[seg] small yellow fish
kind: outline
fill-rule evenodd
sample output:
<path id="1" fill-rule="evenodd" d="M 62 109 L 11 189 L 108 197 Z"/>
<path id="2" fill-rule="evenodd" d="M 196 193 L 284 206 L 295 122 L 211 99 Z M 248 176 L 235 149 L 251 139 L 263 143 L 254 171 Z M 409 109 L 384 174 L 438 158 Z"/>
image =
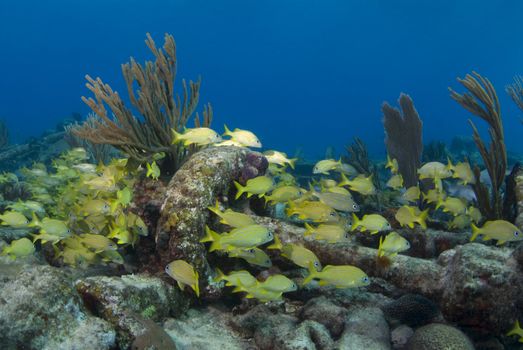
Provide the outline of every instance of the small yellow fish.
<path id="1" fill-rule="evenodd" d="M 414 223 L 418 223 L 423 229 L 427 229 L 426 223 L 426 219 L 428 215 L 429 210 L 428 209 L 421 212 L 418 207 L 408 206 L 403 206 L 398 209 L 395 215 L 396 220 L 400 223 L 401 226 L 407 226 L 410 228 L 414 228 Z"/>
<path id="2" fill-rule="evenodd" d="M 428 162 L 418 169 L 417 172 L 419 176 L 419 179 L 423 179 L 428 178 L 437 179 L 441 180 L 452 176 L 452 172 L 447 166 L 442 163 L 438 162 Z"/>
<path id="3" fill-rule="evenodd" d="M 267 302 L 271 301 L 282 300 L 282 292 L 275 292 L 262 288 L 257 284 L 250 286 L 244 286 L 240 281 L 240 285 L 232 292 L 246 292 L 246 298 L 255 298 L 263 302 Z"/>
<path id="4" fill-rule="evenodd" d="M 455 216 L 462 214 L 465 214 L 467 210 L 466 204 L 462 199 L 454 197 L 448 197 L 444 200 L 441 200 L 441 199 L 437 202 L 436 209 L 438 209 L 443 206 L 443 212 L 448 212 Z"/>
<path id="5" fill-rule="evenodd" d="M 296 186 L 290 185 L 278 187 L 273 190 L 270 195 L 265 195 L 265 199 L 269 204 L 284 203 L 294 200 L 298 198 L 302 195 L 303 191 L 302 189 Z"/>
<path id="6" fill-rule="evenodd" d="M 240 198 L 243 193 L 247 193 L 247 198 L 249 198 L 253 195 L 258 195 L 259 198 L 261 198 L 267 193 L 271 191 L 274 185 L 271 177 L 265 176 L 258 176 L 247 181 L 245 187 L 234 180 L 234 183 L 237 189 L 237 193 L 235 199 Z"/>
<path id="7" fill-rule="evenodd" d="M 451 162 L 449 158 L 447 168 L 453 172 L 452 177 L 460 179 L 463 185 L 471 184 L 475 184 L 476 180 L 475 176 L 468 162 L 458 162 L 455 166 Z"/>
<path id="8" fill-rule="evenodd" d="M 372 214 L 364 215 L 361 220 L 353 213 L 352 218 L 353 218 L 351 230 L 355 230 L 359 228 L 360 231 L 369 231 L 372 235 L 382 231 L 386 231 L 391 229 L 390 223 L 382 216 L 378 214 Z"/>
<path id="9" fill-rule="evenodd" d="M 446 199 L 446 194 L 443 192 L 436 189 L 430 189 L 426 194 L 422 192 L 422 197 L 424 202 L 429 203 L 436 203 L 440 201 L 442 201 Z"/>
<path id="10" fill-rule="evenodd" d="M 521 343 L 523 343 L 523 330 L 520 325 L 519 320 L 516 320 L 513 328 L 505 335 L 510 336 L 516 335 L 519 336 L 519 340 L 517 340 Z"/>
<path id="11" fill-rule="evenodd" d="M 313 195 L 317 197 L 321 202 L 334 209 L 339 211 L 346 212 L 358 212 L 360 209 L 359 205 L 353 199 L 352 195 L 348 195 L 339 193 L 329 192 L 313 192 Z"/>
<path id="12" fill-rule="evenodd" d="M 161 174 L 160 169 L 156 163 L 156 161 L 151 162 L 153 163 L 146 163 L 147 170 L 146 175 L 146 177 L 149 177 L 153 179 L 154 180 L 158 180 L 158 179 Z"/>
<path id="13" fill-rule="evenodd" d="M 37 217 L 33 214 L 33 221 L 27 226 L 34 227 L 40 227 L 40 233 L 47 234 L 64 238 L 70 235 L 71 231 L 65 222 L 61 220 L 56 219 L 52 219 L 48 217 L 43 218 L 40 222 Z"/>
<path id="14" fill-rule="evenodd" d="M 386 256 L 392 258 L 399 253 L 410 249 L 410 243 L 403 237 L 394 231 L 390 233 L 383 239 L 383 235 L 380 239 L 378 250 L 378 257 Z"/>
<path id="15" fill-rule="evenodd" d="M 114 192 L 116 189 L 116 180 L 114 176 L 112 175 L 104 175 L 100 176 L 94 176 L 96 177 L 89 179 L 91 180 L 85 180 L 84 183 L 89 189 L 107 192 Z"/>
<path id="16" fill-rule="evenodd" d="M 387 155 L 387 161 L 385 167 L 385 168 L 390 169 L 393 174 L 397 174 L 399 169 L 397 160 L 394 158 L 395 159 L 391 159 L 389 155 Z"/>
<path id="17" fill-rule="evenodd" d="M 130 211 L 127 215 L 127 224 L 130 229 L 134 232 L 141 236 L 147 236 L 148 234 L 148 228 L 147 226 L 142 219 L 142 218 L 135 214 L 131 212 Z"/>
<path id="18" fill-rule="evenodd" d="M 342 181 L 337 186 L 348 186 L 350 190 L 357 192 L 363 195 L 372 195 L 376 194 L 376 189 L 372 179 L 372 175 L 366 177 L 363 175 L 359 175 L 352 180 L 350 180 L 342 174 Z"/>
<path id="19" fill-rule="evenodd" d="M 14 211 L 8 211 L 0 215 L 0 220 L 2 220 L 2 225 L 9 226 L 16 228 L 20 228 L 27 227 L 29 223 L 28 219 L 22 214 Z"/>
<path id="20" fill-rule="evenodd" d="M 231 139 L 227 140 L 225 140 L 214 144 L 214 146 L 219 147 L 233 146 L 236 147 L 245 147 L 244 145 L 238 142 Z"/>
<path id="21" fill-rule="evenodd" d="M 82 216 L 99 215 L 107 215 L 110 211 L 110 205 L 106 201 L 98 199 L 91 199 L 80 205 L 77 206 L 77 210 L 78 214 Z"/>
<path id="22" fill-rule="evenodd" d="M 33 254 L 35 250 L 33 243 L 28 239 L 24 237 L 20 239 L 12 241 L 10 245 L 4 248 L 1 255 L 8 255 L 13 261 L 17 258 L 22 258 Z"/>
<path id="23" fill-rule="evenodd" d="M 120 265 L 124 264 L 124 259 L 123 257 L 118 251 L 114 250 L 106 250 L 100 253 L 103 261 L 108 263 L 109 262 L 115 263 Z"/>
<path id="24" fill-rule="evenodd" d="M 237 142 L 246 147 L 261 148 L 262 144 L 261 143 L 255 134 L 250 131 L 236 128 L 234 131 L 229 130 L 225 124 L 224 127 L 225 131 L 223 136 L 230 136 L 233 141 Z"/>
<path id="25" fill-rule="evenodd" d="M 214 280 L 216 282 L 226 281 L 226 286 L 230 286 L 239 287 L 240 285 L 245 286 L 251 286 L 256 284 L 257 282 L 256 278 L 247 271 L 246 270 L 232 271 L 229 275 L 225 275 L 221 270 L 216 268 L 217 276 Z M 236 292 L 241 290 L 236 290 Z"/>
<path id="26" fill-rule="evenodd" d="M 125 208 L 130 204 L 132 200 L 133 194 L 132 190 L 127 185 L 126 187 L 122 189 L 117 191 L 117 196 L 116 200 L 113 200 L 110 205 L 111 213 L 114 214 L 118 208 L 120 206 L 124 208 Z"/>
<path id="27" fill-rule="evenodd" d="M 333 159 L 327 159 L 319 161 L 315 164 L 315 165 L 313 169 L 313 174 L 321 174 L 328 175 L 330 171 L 335 170 L 340 164 L 341 166 L 341 159 L 337 161 Z"/>
<path id="28" fill-rule="evenodd" d="M 253 248 L 273 240 L 273 234 L 264 226 L 255 224 L 234 229 L 228 233 L 223 234 L 221 235 L 213 231 L 206 225 L 206 236 L 199 241 L 203 243 L 208 242 L 212 242 L 212 243 L 209 249 L 210 252 L 217 250 L 233 250 L 236 248 Z"/>
<path id="29" fill-rule="evenodd" d="M 483 235 L 483 240 L 487 240 L 494 239 L 498 241 L 497 244 L 500 245 L 508 241 L 519 241 L 523 240 L 523 235 L 521 231 L 516 226 L 509 222 L 504 220 L 495 220 L 493 221 L 488 221 L 482 226 L 484 227 L 479 228 L 473 224 L 471 224 L 472 230 L 472 235 L 469 241 L 474 241 L 479 234 Z"/>
<path id="30" fill-rule="evenodd" d="M 220 209 L 218 200 L 216 203 L 214 207 L 210 206 L 209 205 L 208 209 L 219 217 L 221 218 L 220 223 L 236 228 L 247 226 L 255 224 L 254 220 L 248 215 L 243 213 L 236 212 L 230 209 L 228 209 L 223 212 Z"/>
<path id="31" fill-rule="evenodd" d="M 294 281 L 281 274 L 275 274 L 277 275 L 272 275 L 267 278 L 264 282 L 258 283 L 259 287 L 268 291 L 275 292 L 279 292 L 283 293 L 295 291 L 297 290 L 297 286 Z"/>
<path id="32" fill-rule="evenodd" d="M 106 237 L 102 235 L 96 234 L 81 234 L 79 239 L 82 244 L 98 253 L 107 250 L 117 250 L 117 245 L 113 241 Z"/>
<path id="33" fill-rule="evenodd" d="M 311 262 L 317 270 L 321 270 L 321 264 L 319 260 L 315 254 L 311 251 L 301 245 L 295 244 L 282 244 L 278 236 L 275 236 L 275 243 L 267 247 L 267 249 L 273 249 L 280 250 L 282 256 L 292 261 L 297 265 L 301 267 L 308 268 Z"/>
<path id="34" fill-rule="evenodd" d="M 401 174 L 397 174 L 395 175 L 394 175 L 387 181 L 386 186 L 395 190 L 397 190 L 403 187 L 403 179 Z"/>
<path id="35" fill-rule="evenodd" d="M 262 250 L 256 247 L 252 248 L 246 249 L 237 248 L 233 250 L 228 252 L 228 257 L 233 257 L 242 258 L 250 264 L 268 268 L 272 267 L 272 262 L 267 254 Z"/>
<path id="36" fill-rule="evenodd" d="M 367 286 L 370 284 L 370 280 L 366 273 L 357 267 L 349 265 L 342 265 L 338 266 L 328 265 L 320 271 L 316 271 L 312 263 L 309 266 L 309 274 L 303 281 L 303 286 L 309 283 L 314 279 L 320 279 L 319 286 L 328 285 L 332 285 L 338 288 L 352 288 L 356 287 Z"/>
<path id="37" fill-rule="evenodd" d="M 479 209 L 475 207 L 471 206 L 467 209 L 467 213 L 473 222 L 477 224 L 481 221 L 482 217 L 482 215 Z"/>
<path id="38" fill-rule="evenodd" d="M 321 224 L 317 227 L 313 227 L 306 223 L 305 224 L 306 230 L 304 236 L 312 235 L 316 240 L 325 240 L 329 243 L 336 243 L 348 239 L 348 234 L 343 226 L 335 224 Z"/>
<path id="39" fill-rule="evenodd" d="M 323 192 L 337 193 L 347 196 L 348 196 L 352 199 L 353 198 L 352 195 L 349 190 L 348 190 L 343 187 L 339 187 L 335 185 L 334 187 L 329 187 L 325 189 L 327 190 Z"/>
<path id="40" fill-rule="evenodd" d="M 270 164 L 276 164 L 281 166 L 285 166 L 287 163 L 293 169 L 294 169 L 297 158 L 295 158 L 289 159 L 285 153 L 273 150 L 269 150 L 262 153 L 264 154 Z"/>
<path id="41" fill-rule="evenodd" d="M 289 217 L 296 214 L 299 219 L 303 220 L 307 219 L 311 220 L 315 222 L 335 222 L 339 220 L 339 217 L 336 211 L 327 205 L 321 202 L 311 201 L 304 201 L 300 203 L 296 204 L 297 203 L 289 200 L 288 205 L 289 206 L 286 210 L 286 213 Z"/>
<path id="42" fill-rule="evenodd" d="M 179 287 L 183 292 L 184 286 L 187 285 L 191 287 L 199 298 L 199 277 L 198 272 L 194 270 L 192 266 L 183 260 L 175 260 L 167 265 L 165 268 L 166 273 L 171 277 L 176 280 Z"/>
<path id="43" fill-rule="evenodd" d="M 189 128 L 185 130 L 183 134 L 177 132 L 174 128 L 171 129 L 173 136 L 173 144 L 183 142 L 184 146 L 195 145 L 202 146 L 211 144 L 216 143 L 222 141 L 222 138 L 213 130 L 209 128 L 205 127 L 201 127 L 197 128 Z"/>
<path id="44" fill-rule="evenodd" d="M 461 230 L 462 229 L 469 228 L 471 223 L 471 220 L 470 216 L 464 214 L 460 214 L 460 215 L 454 217 L 452 221 L 449 223 L 448 228 L 451 229 L 457 229 Z"/>
<path id="45" fill-rule="evenodd" d="M 328 179 L 324 178 L 320 180 L 320 184 L 321 188 L 324 188 L 329 189 L 334 188 L 338 185 L 336 181 L 332 179 Z"/>
<path id="46" fill-rule="evenodd" d="M 421 192 L 418 186 L 411 186 L 413 187 L 409 187 L 401 196 L 402 199 L 407 201 L 410 202 L 416 202 L 419 200 Z"/>

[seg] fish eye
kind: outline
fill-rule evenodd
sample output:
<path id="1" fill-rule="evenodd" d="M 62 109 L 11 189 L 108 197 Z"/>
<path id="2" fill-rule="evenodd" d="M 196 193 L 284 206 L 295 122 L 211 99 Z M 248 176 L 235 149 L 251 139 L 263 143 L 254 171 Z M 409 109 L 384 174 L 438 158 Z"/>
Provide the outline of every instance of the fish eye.
<path id="1" fill-rule="evenodd" d="M 369 278 L 366 276 L 362 278 L 362 281 L 365 283 L 369 283 Z"/>
<path id="2" fill-rule="evenodd" d="M 356 210 L 358 208 L 356 204 L 353 204 L 353 209 Z"/>
<path id="3" fill-rule="evenodd" d="M 315 261 L 314 264 L 315 267 L 319 267 L 319 262 L 317 261 Z"/>
<path id="4" fill-rule="evenodd" d="M 330 216 L 335 217 L 336 215 L 336 213 L 334 212 L 332 212 L 331 211 Z"/>
<path id="5" fill-rule="evenodd" d="M 518 237 L 519 235 L 519 231 L 515 231 L 514 234 L 515 237 Z"/>
<path id="6" fill-rule="evenodd" d="M 255 252 L 256 251 L 252 248 L 253 249 L 249 249 L 248 252 L 254 254 Z"/>

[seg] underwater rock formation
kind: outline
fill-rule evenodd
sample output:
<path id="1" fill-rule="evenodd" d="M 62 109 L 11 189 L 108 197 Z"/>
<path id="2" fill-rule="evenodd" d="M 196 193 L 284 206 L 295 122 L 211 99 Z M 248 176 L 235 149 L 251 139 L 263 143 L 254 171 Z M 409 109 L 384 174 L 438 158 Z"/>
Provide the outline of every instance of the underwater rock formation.
<path id="1" fill-rule="evenodd" d="M 398 101 L 401 111 L 391 106 L 386 102 L 382 105 L 383 121 L 386 134 L 385 142 L 388 153 L 391 159 L 396 159 L 398 163 L 399 172 L 402 176 L 406 188 L 417 185 L 418 179 L 417 170 L 420 166 L 422 151 L 423 153 L 422 132 L 422 123 L 410 97 L 402 93 Z"/>
<path id="2" fill-rule="evenodd" d="M 203 237 L 204 227 L 208 220 L 210 214 L 207 208 L 215 204 L 216 199 L 221 195 L 227 195 L 232 182 L 239 179 L 243 176 L 255 177 L 264 174 L 266 162 L 260 161 L 262 155 L 244 148 L 232 147 L 211 147 L 194 154 L 176 173 L 172 178 L 167 189 L 156 231 L 156 247 L 162 270 L 172 260 L 181 259 L 191 262 L 200 276 L 200 283 L 205 288 L 200 288 L 203 297 L 219 296 L 218 286 L 205 286 L 212 273 L 207 260 L 207 251 L 205 247 L 199 240 Z"/>
<path id="3" fill-rule="evenodd" d="M 473 345 L 466 335 L 456 328 L 442 324 L 434 323 L 417 329 L 413 336 L 410 339 L 406 347 L 407 350 L 438 350 L 442 349 L 463 350 L 473 350 L 475 349 Z"/>
<path id="4" fill-rule="evenodd" d="M 515 192 L 517 203 L 517 210 L 515 222 L 516 226 L 517 226 L 521 229 L 523 229 L 523 169 L 520 169 L 520 170 L 516 177 L 515 178 L 516 184 L 515 188 Z"/>
<path id="5" fill-rule="evenodd" d="M 3 349 L 25 348 L 38 349 L 86 349 L 101 350 L 115 348 L 115 331 L 109 323 L 99 318 L 91 316 L 83 304 L 73 285 L 71 277 L 65 270 L 47 266 L 37 266 L 20 266 L 21 271 L 10 274 L 7 272 L 12 270 L 2 266 L 2 279 L 0 279 L 0 341 Z"/>
<path id="6" fill-rule="evenodd" d="M 89 106 L 99 119 L 93 119 L 72 130 L 75 134 L 93 143 L 111 145 L 139 162 L 150 161 L 154 153 L 165 152 L 167 157 L 162 163 L 163 172 L 174 173 L 195 147 L 187 148 L 180 144 L 173 144 L 173 129 L 179 132 L 183 129 L 194 114 L 199 101 L 200 81 L 195 82 L 189 81 L 189 86 L 182 80 L 183 91 L 182 98 L 174 93 L 177 62 L 174 38 L 170 34 L 165 35 L 163 49 L 157 48 L 151 36 L 147 34 L 146 44 L 155 57 L 155 62 L 147 61 L 143 67 L 132 58 L 129 63 L 122 65 L 122 70 L 127 86 L 130 101 L 134 108 L 139 111 L 144 120 L 134 116 L 131 109 L 126 107 L 121 97 L 99 78 L 94 79 L 86 75 L 88 89 L 94 94 L 95 98 L 81 98 Z M 212 109 L 206 105 L 201 123 L 197 112 L 194 119 L 196 127 L 210 125 L 212 118 Z M 106 108 L 106 104 L 114 116 L 114 120 Z"/>
<path id="7" fill-rule="evenodd" d="M 283 243 L 300 243 L 315 253 L 324 265 L 355 265 L 366 271 L 371 273 L 371 278 L 382 278 L 397 287 L 407 292 L 420 294 L 436 302 L 447 320 L 488 333 L 503 334 L 521 313 L 523 308 L 523 274 L 512 255 L 513 249 L 474 243 L 459 245 L 440 254 L 437 260 L 421 259 L 404 255 L 397 255 L 388 267 L 380 267 L 376 261 L 377 250 L 352 243 L 329 244 L 318 241 L 304 239 L 303 235 L 304 229 L 275 219 L 267 218 L 256 218 L 257 222 L 265 225 L 278 234 Z"/>
<path id="8" fill-rule="evenodd" d="M 153 321 L 161 321 L 167 317 L 172 317 L 180 314 L 188 309 L 188 300 L 184 297 L 179 289 L 170 285 L 155 277 L 136 275 L 127 275 L 120 277 L 111 277 L 99 276 L 82 279 L 76 282 L 76 288 L 86 304 L 93 312 L 112 324 L 117 331 L 117 342 L 120 348 L 127 348 L 136 341 L 145 341 L 144 337 L 151 331 L 151 327 L 157 327 Z M 156 333 L 162 333 L 160 328 Z"/>
<path id="9" fill-rule="evenodd" d="M 473 186 L 476 196 L 479 208 L 483 216 L 490 220 L 498 219 L 502 219 L 502 198 L 501 187 L 504 181 L 507 164 L 507 157 L 501 113 L 498 97 L 494 88 L 490 81 L 477 73 L 472 71 L 472 75 L 467 74 L 464 79 L 457 79 L 469 92 L 460 94 L 449 88 L 451 97 L 463 107 L 471 113 L 484 120 L 488 124 L 489 128 L 490 144 L 487 146 L 481 137 L 477 128 L 471 120 L 468 121 L 473 130 L 473 138 L 477 148 L 481 155 L 491 181 L 491 190 L 480 180 L 480 168 L 476 165 L 473 170 L 477 181 Z"/>

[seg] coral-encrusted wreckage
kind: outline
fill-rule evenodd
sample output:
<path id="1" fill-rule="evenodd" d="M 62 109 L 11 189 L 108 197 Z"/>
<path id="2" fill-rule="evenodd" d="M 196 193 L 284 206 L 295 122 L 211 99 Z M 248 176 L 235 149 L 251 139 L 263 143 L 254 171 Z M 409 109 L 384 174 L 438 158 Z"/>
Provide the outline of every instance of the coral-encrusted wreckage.
<path id="1" fill-rule="evenodd" d="M 482 140 L 473 122 L 473 139 L 484 162 L 471 169 L 466 159 L 453 165 L 445 147 L 433 144 L 429 153 L 450 159 L 447 165 L 432 160 L 422 164 L 422 122 L 409 95 L 400 94 L 400 111 L 385 103 L 382 107 L 390 169 L 400 184 L 382 181 L 387 169 L 369 159 L 364 142 L 356 138 L 343 161 L 328 158 L 319 165 L 295 169 L 296 177 L 282 163 L 295 164 L 282 153 L 254 151 L 238 142 L 257 144 L 248 131 L 236 130 L 225 133 L 234 136 L 218 148 L 218 137 L 210 128 L 212 108 L 205 106 L 202 122 L 196 112 L 201 82 L 182 83 L 182 98 L 175 94 L 176 52 L 173 36 L 166 35 L 163 48 L 158 48 L 148 34 L 146 43 L 157 60 L 140 65 L 133 59 L 122 67 L 133 110 L 103 80 L 87 77 L 87 87 L 95 96 L 83 99 L 95 114 L 82 124 L 73 124 L 59 135 L 76 147 L 52 161 L 44 160 L 19 172 L 0 175 L 0 249 L 5 256 L 0 256 L 0 342 L 8 348 L 59 349 L 384 349 L 517 349 L 518 339 L 506 334 L 523 315 L 523 245 L 516 237 L 492 236 L 498 242 L 471 240 L 470 227 L 503 218 L 503 227 L 523 226 L 523 172 L 516 166 L 509 177 L 504 176 L 508 166 L 499 102 L 491 82 L 475 73 L 460 81 L 469 92 L 462 94 L 452 91 L 451 96 L 469 111 L 489 123 L 489 144 Z M 250 245 L 234 235 L 233 225 L 215 212 L 248 221 L 253 235 L 269 238 Z M 452 185 L 459 181 L 471 181 L 475 200 L 449 200 Z M 389 252 L 383 246 L 394 230 L 395 238 L 409 246 Z M 3 151 L 0 142 L 0 158 L 9 159 L 9 150 L 31 145 L 18 145 Z M 250 264 L 253 251 L 268 259 Z M 26 237 L 34 238 L 34 245 L 15 244 Z M 465 225 L 457 229 L 448 222 L 465 219 Z M 487 170 L 490 183 L 480 180 L 482 168 Z M 517 102 L 518 86 L 509 92 Z M 232 282 L 232 271 L 244 274 Z M 172 262 L 186 262 L 173 271 Z M 192 118 L 196 127 L 184 131 Z M 281 281 L 263 288 L 271 279 Z M 283 291 L 285 280 L 292 283 Z M 246 286 L 249 277 L 256 281 Z"/>

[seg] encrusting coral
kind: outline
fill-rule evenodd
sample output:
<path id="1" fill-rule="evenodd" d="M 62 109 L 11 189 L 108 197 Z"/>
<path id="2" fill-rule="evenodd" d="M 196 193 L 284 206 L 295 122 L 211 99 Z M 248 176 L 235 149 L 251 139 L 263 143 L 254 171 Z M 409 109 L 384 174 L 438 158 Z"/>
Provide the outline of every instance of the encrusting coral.
<path id="1" fill-rule="evenodd" d="M 500 190 L 504 180 L 507 167 L 507 158 L 501 113 L 498 97 L 494 88 L 490 81 L 476 72 L 472 72 L 472 75 L 467 74 L 464 79 L 457 79 L 469 92 L 460 94 L 449 88 L 451 97 L 455 100 L 465 109 L 487 122 L 489 127 L 490 144 L 488 146 L 482 138 L 475 124 L 469 119 L 469 122 L 473 130 L 473 138 L 480 153 L 490 178 L 492 185 L 490 192 L 488 187 L 480 181 L 480 168 L 476 165 L 473 170 L 477 181 L 473 186 L 481 213 L 488 219 L 498 219 L 502 218 L 502 195 Z"/>
<path id="2" fill-rule="evenodd" d="M 411 99 L 408 95 L 402 93 L 398 101 L 401 108 L 401 111 L 391 106 L 386 102 L 382 105 L 383 121 L 386 134 L 385 144 L 389 155 L 391 159 L 396 159 L 398 163 L 399 171 L 403 178 L 406 188 L 417 185 L 418 180 L 417 171 L 421 164 L 421 157 L 423 149 L 422 136 L 422 123 Z"/>
<path id="3" fill-rule="evenodd" d="M 195 150 L 195 145 L 188 148 L 178 144 L 173 144 L 173 137 L 172 129 L 179 132 L 186 126 L 189 120 L 195 113 L 199 100 L 200 81 L 187 83 L 182 79 L 183 92 L 182 97 L 175 94 L 174 87 L 176 72 L 176 49 L 173 37 L 166 33 L 163 49 L 157 48 L 151 36 L 147 34 L 146 44 L 156 58 L 155 62 L 147 61 L 144 67 L 131 58 L 130 62 L 122 65 L 122 69 L 131 103 L 140 113 L 143 119 L 134 116 L 130 108 L 126 107 L 119 94 L 99 78 L 94 79 L 87 75 L 87 87 L 94 94 L 94 98 L 81 98 L 100 119 L 90 121 L 74 129 L 75 134 L 94 143 L 111 145 L 140 162 L 150 161 L 154 154 L 163 152 L 167 155 L 162 164 L 163 170 L 170 174 L 176 171 L 191 152 Z M 204 109 L 202 122 L 197 112 L 194 119 L 196 126 L 209 126 L 212 119 L 212 109 L 208 104 Z M 105 105 L 107 105 L 114 116 L 112 119 Z"/>

